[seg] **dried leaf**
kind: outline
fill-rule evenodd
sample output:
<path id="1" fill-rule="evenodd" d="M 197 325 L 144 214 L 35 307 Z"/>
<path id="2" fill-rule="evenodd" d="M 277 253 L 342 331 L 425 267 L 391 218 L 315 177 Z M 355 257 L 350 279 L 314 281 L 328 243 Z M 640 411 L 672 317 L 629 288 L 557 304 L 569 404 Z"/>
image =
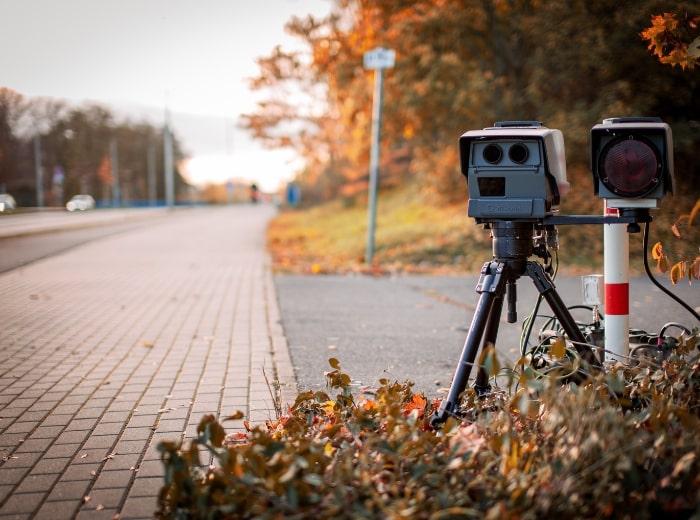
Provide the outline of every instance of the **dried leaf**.
<path id="1" fill-rule="evenodd" d="M 552 358 L 556 359 L 560 359 L 566 356 L 566 344 L 564 338 L 558 337 L 551 342 L 549 350 L 549 354 Z"/>
<path id="2" fill-rule="evenodd" d="M 692 263 L 689 270 L 689 276 L 691 276 L 695 279 L 700 279 L 700 256 L 697 256 Z"/>
<path id="3" fill-rule="evenodd" d="M 663 255 L 658 259 L 657 264 L 657 270 L 661 273 L 666 273 L 669 269 L 669 265 L 668 258 L 665 256 L 667 255 Z"/>
<path id="4" fill-rule="evenodd" d="M 692 209 L 689 215 L 688 220 L 688 227 L 694 226 L 693 225 L 693 224 L 696 218 L 700 212 L 700 199 L 698 199 Z M 700 38 L 699 37 L 696 41 L 700 40 Z"/>
<path id="5" fill-rule="evenodd" d="M 672 266 L 670 273 L 670 277 L 671 281 L 674 285 L 678 283 L 678 281 L 686 276 L 686 261 L 680 261 Z"/>
<path id="6" fill-rule="evenodd" d="M 403 407 L 402 412 L 405 416 L 409 415 L 412 411 L 417 410 L 419 414 L 419 417 L 423 415 L 427 405 L 427 401 L 423 395 L 419 394 L 414 394 L 414 395 L 410 402 L 406 403 Z"/>
<path id="7" fill-rule="evenodd" d="M 680 239 L 681 238 L 681 234 L 680 231 L 678 227 L 678 221 L 677 221 L 671 226 L 671 230 L 675 237 Z"/>
<path id="8" fill-rule="evenodd" d="M 675 477 L 677 477 L 683 473 L 691 469 L 692 465 L 696 458 L 696 453 L 692 452 L 687 453 L 678 460 L 674 467 L 672 474 Z"/>
<path id="9" fill-rule="evenodd" d="M 244 417 L 244 413 L 242 411 L 238 410 L 231 415 L 222 420 L 225 420 L 223 421 L 239 420 L 243 418 Z"/>
<path id="10" fill-rule="evenodd" d="M 657 242 L 652 246 L 651 253 L 652 259 L 657 261 L 661 258 L 662 258 L 664 254 L 663 251 L 663 247 L 661 243 L 662 242 Z"/>

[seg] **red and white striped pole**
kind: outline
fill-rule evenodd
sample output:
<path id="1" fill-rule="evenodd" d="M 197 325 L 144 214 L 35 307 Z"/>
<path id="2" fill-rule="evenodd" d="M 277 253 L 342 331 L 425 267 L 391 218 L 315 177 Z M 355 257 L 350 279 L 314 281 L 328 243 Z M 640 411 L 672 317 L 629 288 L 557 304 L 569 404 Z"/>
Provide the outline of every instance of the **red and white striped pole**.
<path id="1" fill-rule="evenodd" d="M 629 237 L 626 224 L 604 224 L 604 266 L 605 300 L 604 306 L 605 318 L 605 339 L 606 357 L 614 359 L 619 355 L 624 362 L 629 352 Z M 619 213 L 617 209 L 608 207 L 606 200 L 604 214 L 608 216 L 617 216 Z"/>

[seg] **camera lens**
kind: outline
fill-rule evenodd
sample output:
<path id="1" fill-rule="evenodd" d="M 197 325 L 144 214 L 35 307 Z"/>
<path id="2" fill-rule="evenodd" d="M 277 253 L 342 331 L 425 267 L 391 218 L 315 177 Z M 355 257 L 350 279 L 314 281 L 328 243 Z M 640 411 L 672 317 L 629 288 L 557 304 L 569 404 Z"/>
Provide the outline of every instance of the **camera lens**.
<path id="1" fill-rule="evenodd" d="M 500 146 L 496 144 L 488 144 L 483 151 L 483 157 L 488 163 L 495 164 L 499 163 L 501 161 L 503 154 L 502 150 Z"/>
<path id="2" fill-rule="evenodd" d="M 523 164 L 528 158 L 529 154 L 528 149 L 525 145 L 520 143 L 517 143 L 512 145 L 509 149 L 509 157 L 512 162 L 519 164 Z"/>
<path id="3" fill-rule="evenodd" d="M 650 191 L 656 183 L 659 169 L 659 165 L 656 154 L 652 147 L 643 141 L 635 139 L 625 139 L 612 144 L 605 152 L 602 157 L 603 169 L 602 181 L 613 192 L 620 195 L 630 197 L 641 197 Z"/>

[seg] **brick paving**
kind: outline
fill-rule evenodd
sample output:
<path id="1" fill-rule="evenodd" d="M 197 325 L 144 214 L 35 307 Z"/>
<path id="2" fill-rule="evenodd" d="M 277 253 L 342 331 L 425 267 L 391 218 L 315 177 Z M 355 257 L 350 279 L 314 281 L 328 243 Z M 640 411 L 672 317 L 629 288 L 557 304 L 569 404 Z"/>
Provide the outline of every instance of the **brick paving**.
<path id="1" fill-rule="evenodd" d="M 162 468 L 156 446 L 161 441 L 192 437 L 203 414 L 227 415 L 240 408 L 254 423 L 275 416 L 265 376 L 281 381 L 283 401 L 293 399 L 295 382 L 264 246 L 264 228 L 273 210 L 265 206 L 196 210 L 178 213 L 126 234 L 102 239 L 0 276 L 0 520 L 12 518 L 60 519 L 65 518 L 151 518 L 156 507 L 156 497 L 162 482 Z M 241 421 L 224 423 L 230 431 L 243 427 Z"/>

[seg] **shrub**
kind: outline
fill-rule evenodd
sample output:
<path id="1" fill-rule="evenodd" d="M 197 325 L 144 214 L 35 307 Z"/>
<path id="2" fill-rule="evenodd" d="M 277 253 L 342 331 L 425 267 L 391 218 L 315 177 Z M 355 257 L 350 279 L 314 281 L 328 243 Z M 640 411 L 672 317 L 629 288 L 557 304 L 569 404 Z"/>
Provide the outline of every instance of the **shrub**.
<path id="1" fill-rule="evenodd" d="M 440 431 L 432 431 L 427 420 L 440 403 L 412 390 L 412 384 L 380 380 L 378 388 L 353 394 L 349 378 L 334 358 L 327 376 L 329 392 L 301 392 L 285 415 L 228 437 L 213 416 L 203 417 L 198 429 L 199 436 L 186 445 L 164 442 L 160 447 L 166 470 L 165 484 L 160 493 L 158 515 L 163 518 L 423 518 L 427 519 L 488 518 L 604 517 L 621 518 L 687 517 L 700 513 L 700 358 L 694 345 L 698 335 L 685 338 L 677 351 L 661 362 L 650 361 L 631 366 L 618 364 L 580 385 L 563 384 L 554 376 L 535 378 L 533 369 L 523 361 L 517 370 L 500 371 L 508 380 L 485 399 L 478 399 L 472 391 L 465 392 L 462 419 L 450 418 Z M 198 450 L 204 448 L 214 455 L 215 465 L 201 469 Z"/>

